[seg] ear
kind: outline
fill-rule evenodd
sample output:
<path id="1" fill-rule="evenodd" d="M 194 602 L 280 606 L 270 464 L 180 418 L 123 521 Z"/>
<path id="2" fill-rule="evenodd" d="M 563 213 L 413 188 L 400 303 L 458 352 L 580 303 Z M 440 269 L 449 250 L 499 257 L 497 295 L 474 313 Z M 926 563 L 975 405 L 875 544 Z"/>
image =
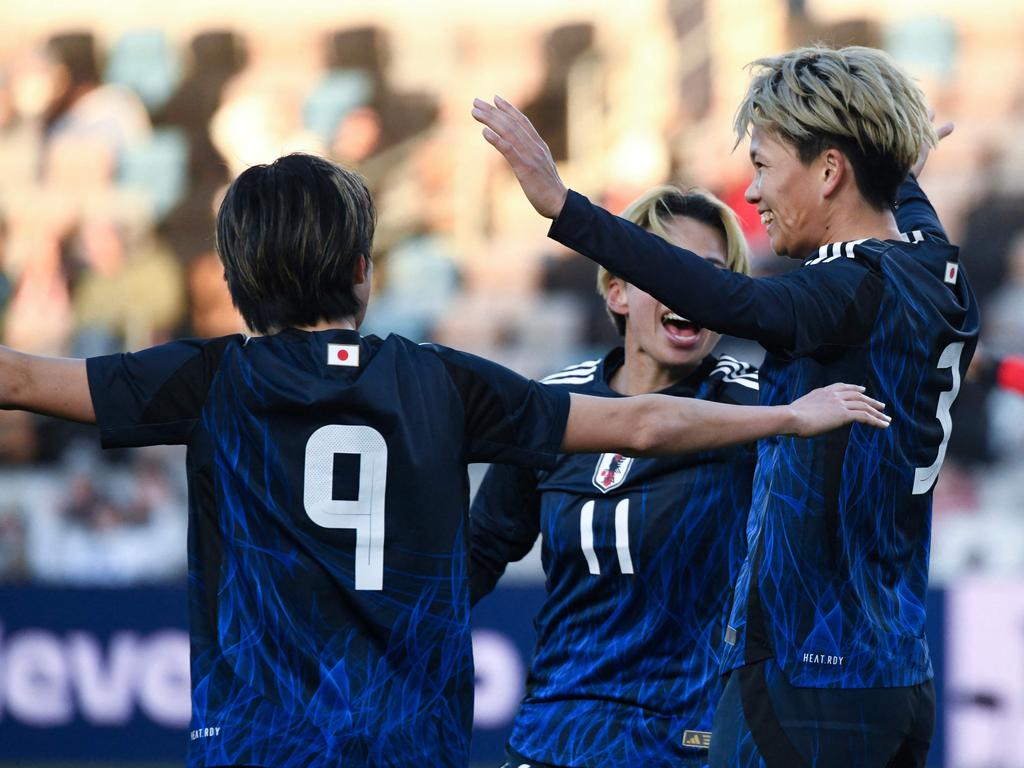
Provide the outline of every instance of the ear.
<path id="1" fill-rule="evenodd" d="M 819 159 L 821 166 L 822 196 L 828 198 L 835 195 L 846 181 L 852 170 L 846 157 L 840 150 L 830 147 L 823 152 Z"/>
<path id="2" fill-rule="evenodd" d="M 372 269 L 372 265 L 368 258 L 364 255 L 360 255 L 353 267 L 353 285 L 361 285 L 369 279 Z"/>
<path id="3" fill-rule="evenodd" d="M 626 288 L 626 282 L 620 278 L 616 277 L 612 277 L 609 283 L 606 299 L 606 305 L 611 312 L 619 316 L 627 317 L 629 313 L 628 298 Z"/>

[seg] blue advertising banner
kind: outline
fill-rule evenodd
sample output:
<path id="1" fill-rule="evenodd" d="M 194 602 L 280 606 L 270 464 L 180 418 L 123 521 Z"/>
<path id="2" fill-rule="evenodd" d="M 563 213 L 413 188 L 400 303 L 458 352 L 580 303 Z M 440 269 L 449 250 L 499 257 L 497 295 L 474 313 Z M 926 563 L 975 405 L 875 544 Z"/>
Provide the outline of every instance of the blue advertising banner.
<path id="1" fill-rule="evenodd" d="M 0 761 L 77 761 L 102 763 L 153 761 L 181 762 L 184 757 L 190 705 L 185 591 L 183 587 L 120 589 L 55 589 L 34 587 L 0 587 Z M 526 669 L 534 644 L 533 618 L 545 595 L 541 586 L 501 586 L 474 610 L 474 660 L 477 667 L 472 761 L 482 766 L 499 766 L 514 713 L 523 694 Z M 944 600 L 942 592 L 932 592 L 929 602 L 929 634 L 937 677 L 937 699 L 942 703 Z M 943 723 L 940 719 L 929 765 L 943 766 Z"/>

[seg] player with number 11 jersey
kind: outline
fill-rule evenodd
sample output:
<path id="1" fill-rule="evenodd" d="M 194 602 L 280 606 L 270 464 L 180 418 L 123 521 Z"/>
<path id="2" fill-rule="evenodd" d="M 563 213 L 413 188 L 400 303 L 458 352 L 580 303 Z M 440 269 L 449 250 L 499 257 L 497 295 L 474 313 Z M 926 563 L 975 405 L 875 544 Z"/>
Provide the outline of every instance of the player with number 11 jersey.
<path id="1" fill-rule="evenodd" d="M 547 596 L 535 620 L 538 634 L 526 695 L 516 717 L 508 752 L 510 766 L 642 765 L 651 768 L 706 766 L 714 706 L 721 691 L 721 641 L 732 588 L 745 552 L 744 535 L 756 456 L 751 445 L 642 460 L 614 453 L 563 455 L 552 470 L 537 470 L 500 466 L 491 467 L 472 506 L 471 592 L 475 601 L 491 590 L 507 563 L 526 555 L 540 532 Z M 758 402 L 757 370 L 733 358 L 710 354 L 720 336 L 675 314 L 651 296 L 602 269 L 597 283 L 624 344 L 601 359 L 573 366 L 543 380 L 557 387 L 610 399 L 649 390 L 683 398 L 739 404 Z M 695 250 L 721 271 L 749 272 L 746 244 L 734 213 L 711 193 L 663 185 L 644 194 L 623 211 L 623 217 L 677 245 Z"/>

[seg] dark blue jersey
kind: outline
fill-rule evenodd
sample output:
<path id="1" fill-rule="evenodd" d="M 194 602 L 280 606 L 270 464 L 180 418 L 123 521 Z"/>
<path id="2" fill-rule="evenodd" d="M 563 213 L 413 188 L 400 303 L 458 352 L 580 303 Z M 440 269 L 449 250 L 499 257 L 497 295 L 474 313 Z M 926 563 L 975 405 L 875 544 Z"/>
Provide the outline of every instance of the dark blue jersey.
<path id="1" fill-rule="evenodd" d="M 554 469 L 540 472 L 496 465 L 490 469 L 472 506 L 471 584 L 474 600 L 491 590 L 507 563 L 523 557 L 541 533 L 547 597 L 535 621 L 538 636 L 525 697 L 518 712 L 510 742 L 513 750 L 534 760 L 557 765 L 677 766 L 704 753 L 718 692 L 721 643 L 732 586 L 745 552 L 744 534 L 755 458 L 751 446 L 659 458 L 630 458 L 615 454 L 564 455 Z M 757 371 L 733 359 L 708 357 L 696 372 L 667 390 L 666 394 L 748 405 L 757 403 Z M 580 364 L 544 380 L 572 391 L 607 397 L 619 397 L 607 384 L 624 359 L 620 348 L 601 361 Z"/>
<path id="2" fill-rule="evenodd" d="M 531 382 L 497 365 L 443 347 L 420 346 L 394 335 L 382 340 L 343 330 L 309 333 L 290 330 L 268 337 L 176 342 L 142 352 L 89 359 L 87 374 L 105 447 L 184 442 L 188 447 L 192 720 L 188 765 L 317 766 L 465 765 L 471 724 L 473 682 L 467 577 L 468 462 L 499 461 L 551 466 L 557 454 L 568 413 L 568 393 Z"/>
<path id="3" fill-rule="evenodd" d="M 761 404 L 787 403 L 816 387 L 839 381 L 866 385 L 870 394 L 886 403 L 894 424 L 886 431 L 857 424 L 814 439 L 779 437 L 761 440 L 748 533 L 748 556 L 739 576 L 726 641 L 726 670 L 773 654 L 794 685 L 820 687 L 877 687 L 914 685 L 932 675 L 924 628 L 932 491 L 951 430 L 950 410 L 978 339 L 978 310 L 955 246 L 949 244 L 926 197 L 911 178 L 901 189 L 897 220 L 904 231 L 915 230 L 903 240 L 871 240 L 825 245 L 806 260 L 804 267 L 775 278 L 753 279 L 723 270 L 593 206 L 573 192 L 550 234 L 651 294 L 680 314 L 712 329 L 760 341 L 769 351 L 761 370 Z"/>

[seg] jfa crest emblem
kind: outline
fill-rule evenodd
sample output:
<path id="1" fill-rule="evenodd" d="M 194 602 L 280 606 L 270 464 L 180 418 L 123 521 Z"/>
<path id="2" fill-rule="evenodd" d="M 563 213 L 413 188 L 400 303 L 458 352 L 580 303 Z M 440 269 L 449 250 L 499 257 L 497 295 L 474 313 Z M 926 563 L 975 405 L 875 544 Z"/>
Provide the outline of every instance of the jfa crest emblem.
<path id="1" fill-rule="evenodd" d="M 600 456 L 592 480 L 594 486 L 604 493 L 616 488 L 624 482 L 634 458 L 615 453 L 605 453 Z"/>

